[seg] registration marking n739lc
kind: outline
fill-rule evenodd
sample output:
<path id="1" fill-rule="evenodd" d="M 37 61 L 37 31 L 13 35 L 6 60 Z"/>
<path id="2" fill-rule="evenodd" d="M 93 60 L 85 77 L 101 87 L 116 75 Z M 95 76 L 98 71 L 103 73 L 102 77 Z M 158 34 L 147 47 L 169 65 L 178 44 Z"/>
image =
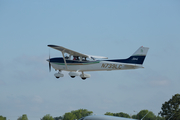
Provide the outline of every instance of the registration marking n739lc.
<path id="1" fill-rule="evenodd" d="M 121 69 L 122 65 L 120 64 L 121 65 L 115 64 L 103 63 L 101 67 L 102 68 L 117 69 Z"/>

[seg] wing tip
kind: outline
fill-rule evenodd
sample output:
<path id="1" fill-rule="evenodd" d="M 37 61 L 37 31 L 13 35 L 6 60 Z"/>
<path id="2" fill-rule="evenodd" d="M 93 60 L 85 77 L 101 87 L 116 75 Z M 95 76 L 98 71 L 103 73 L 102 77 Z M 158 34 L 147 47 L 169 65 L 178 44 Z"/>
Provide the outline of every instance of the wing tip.
<path id="1" fill-rule="evenodd" d="M 49 47 L 58 47 L 60 46 L 54 45 L 46 45 Z"/>

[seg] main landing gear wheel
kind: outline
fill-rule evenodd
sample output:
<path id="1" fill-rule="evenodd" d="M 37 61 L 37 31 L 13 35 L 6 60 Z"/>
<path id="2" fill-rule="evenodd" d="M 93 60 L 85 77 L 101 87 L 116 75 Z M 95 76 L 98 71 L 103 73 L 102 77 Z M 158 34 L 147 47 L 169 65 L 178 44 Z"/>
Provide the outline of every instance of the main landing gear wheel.
<path id="1" fill-rule="evenodd" d="M 90 78 L 90 75 L 89 74 L 85 74 L 82 70 L 82 74 L 80 76 L 84 81 L 86 78 Z"/>
<path id="2" fill-rule="evenodd" d="M 82 77 L 83 81 L 84 80 L 87 78 Z"/>
<path id="3" fill-rule="evenodd" d="M 71 78 L 75 78 L 75 76 L 71 76 Z"/>

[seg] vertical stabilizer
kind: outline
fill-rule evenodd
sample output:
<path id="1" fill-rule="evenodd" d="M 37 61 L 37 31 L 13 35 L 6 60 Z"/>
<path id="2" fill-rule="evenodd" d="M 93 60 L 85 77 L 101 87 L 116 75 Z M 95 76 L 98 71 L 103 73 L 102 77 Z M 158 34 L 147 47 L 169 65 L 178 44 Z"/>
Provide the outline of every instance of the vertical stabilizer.
<path id="1" fill-rule="evenodd" d="M 146 56 L 147 53 L 149 48 L 141 46 L 132 56 Z"/>
<path id="2" fill-rule="evenodd" d="M 137 51 L 136 49 L 136 52 L 131 56 L 127 59 L 128 62 L 134 64 L 143 64 L 145 58 L 149 49 L 150 48 L 146 47 L 141 46 Z"/>

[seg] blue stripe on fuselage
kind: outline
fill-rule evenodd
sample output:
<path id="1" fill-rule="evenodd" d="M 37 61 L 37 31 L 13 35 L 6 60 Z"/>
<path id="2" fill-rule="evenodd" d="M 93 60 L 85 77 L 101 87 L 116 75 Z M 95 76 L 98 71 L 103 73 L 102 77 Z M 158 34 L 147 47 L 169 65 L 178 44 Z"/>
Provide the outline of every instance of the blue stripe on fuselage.
<path id="1" fill-rule="evenodd" d="M 144 60 L 146 56 L 130 56 L 129 58 L 125 59 L 117 59 L 111 60 L 107 60 L 105 61 L 116 62 L 124 63 L 137 64 L 143 64 Z"/>
<path id="2" fill-rule="evenodd" d="M 98 61 L 102 61 L 117 62 L 122 63 L 137 64 L 143 64 L 144 60 L 146 56 L 130 56 L 129 58 L 125 59 L 120 59 L 106 60 L 95 60 Z M 59 58 L 52 58 L 51 57 L 50 62 L 54 63 L 52 62 L 57 63 L 64 63 L 64 59 L 61 57 L 57 57 Z M 90 63 L 95 61 L 85 61 L 71 60 L 66 60 L 66 63 Z"/>

